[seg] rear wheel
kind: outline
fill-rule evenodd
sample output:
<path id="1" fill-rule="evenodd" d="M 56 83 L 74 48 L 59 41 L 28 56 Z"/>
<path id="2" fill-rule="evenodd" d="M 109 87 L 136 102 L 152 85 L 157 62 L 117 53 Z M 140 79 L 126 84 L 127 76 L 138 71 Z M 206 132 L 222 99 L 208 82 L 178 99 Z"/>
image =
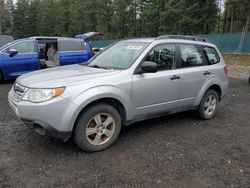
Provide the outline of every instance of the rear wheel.
<path id="1" fill-rule="evenodd" d="M 216 113 L 217 109 L 217 107 L 219 100 L 218 93 L 214 90 L 210 89 L 212 90 L 209 90 L 205 93 L 199 106 L 198 112 L 201 119 L 205 119 L 205 120 L 213 118 L 213 117 Z"/>
<path id="2" fill-rule="evenodd" d="M 76 124 L 74 132 L 74 138 L 75 142 L 79 148 L 85 151 L 89 152 L 93 152 L 103 150 L 109 147 L 114 144 L 118 137 L 121 129 L 121 119 L 119 114 L 115 108 L 107 104 L 102 103 L 92 106 L 82 113 Z"/>

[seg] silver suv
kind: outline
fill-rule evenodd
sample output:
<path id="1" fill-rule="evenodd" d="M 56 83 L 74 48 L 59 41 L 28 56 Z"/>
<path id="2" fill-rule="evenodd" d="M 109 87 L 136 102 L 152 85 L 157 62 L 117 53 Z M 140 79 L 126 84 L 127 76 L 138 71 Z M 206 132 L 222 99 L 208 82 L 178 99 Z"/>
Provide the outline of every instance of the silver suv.
<path id="1" fill-rule="evenodd" d="M 106 149 L 116 141 L 120 132 L 122 125 L 128 125 L 135 122 L 155 117 L 187 110 L 196 110 L 202 119 L 210 119 L 215 115 L 218 103 L 227 91 L 229 82 L 227 76 L 228 70 L 222 56 L 215 45 L 194 39 L 175 39 L 165 36 L 156 38 L 134 39 L 120 41 L 113 44 L 95 56 L 86 63 L 44 70 L 23 75 L 18 78 L 9 93 L 9 103 L 11 107 L 24 124 L 39 134 L 60 138 L 66 141 L 71 137 L 82 150 L 92 152 Z"/>

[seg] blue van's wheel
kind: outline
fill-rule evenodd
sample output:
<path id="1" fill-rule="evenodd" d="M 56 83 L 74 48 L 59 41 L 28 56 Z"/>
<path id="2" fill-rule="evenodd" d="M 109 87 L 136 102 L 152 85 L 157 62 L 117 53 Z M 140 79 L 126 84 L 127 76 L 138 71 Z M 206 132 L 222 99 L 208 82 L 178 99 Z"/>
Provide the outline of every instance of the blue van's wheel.
<path id="1" fill-rule="evenodd" d="M 3 75 L 0 69 L 0 82 L 1 84 L 4 80 Z"/>

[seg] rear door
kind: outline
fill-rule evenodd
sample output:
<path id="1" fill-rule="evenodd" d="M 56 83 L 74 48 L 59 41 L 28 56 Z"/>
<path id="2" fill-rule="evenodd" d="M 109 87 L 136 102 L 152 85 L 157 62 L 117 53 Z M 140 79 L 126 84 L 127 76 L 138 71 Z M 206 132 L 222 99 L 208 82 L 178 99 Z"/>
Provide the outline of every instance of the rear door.
<path id="1" fill-rule="evenodd" d="M 179 63 L 178 67 L 180 78 L 180 99 L 179 106 L 182 108 L 192 108 L 195 102 L 195 100 L 199 93 L 202 87 L 210 76 L 210 72 L 207 71 L 207 62 L 205 56 L 202 51 L 200 46 L 199 45 L 189 44 L 178 44 L 179 56 Z"/>
<path id="2" fill-rule="evenodd" d="M 87 50 L 86 51 L 85 45 L 83 40 L 75 39 L 60 39 L 58 40 L 59 46 L 59 53 L 60 63 L 63 67 L 63 65 L 78 64 L 87 61 L 91 56 Z"/>
<path id="3" fill-rule="evenodd" d="M 3 56 L 5 71 L 8 77 L 14 77 L 33 71 L 38 70 L 39 68 L 38 56 L 36 44 L 34 40 L 28 40 L 20 42 L 19 42 L 12 45 L 3 51 Z M 18 52 L 15 56 L 11 57 L 10 57 L 9 53 L 8 53 L 10 49 L 14 49 L 18 51 Z"/>

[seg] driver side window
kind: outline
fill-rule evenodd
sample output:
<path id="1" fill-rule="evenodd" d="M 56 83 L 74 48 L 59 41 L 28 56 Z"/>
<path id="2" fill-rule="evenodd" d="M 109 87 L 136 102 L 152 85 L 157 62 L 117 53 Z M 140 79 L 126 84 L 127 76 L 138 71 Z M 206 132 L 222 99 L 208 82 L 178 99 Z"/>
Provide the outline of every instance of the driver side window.
<path id="1" fill-rule="evenodd" d="M 27 42 L 23 42 L 16 44 L 12 45 L 12 46 L 5 50 L 5 52 L 7 52 L 11 49 L 13 49 L 17 50 L 19 54 L 22 53 L 31 53 L 35 52 L 35 48 L 34 43 L 33 41 L 25 41 Z"/>
<path id="2" fill-rule="evenodd" d="M 171 44 L 167 44 L 163 45 L 159 45 L 153 48 L 149 54 L 146 57 L 144 61 L 149 61 L 153 62 L 157 64 L 158 71 L 167 70 L 177 69 L 176 68 L 176 54 L 175 45 Z"/>

